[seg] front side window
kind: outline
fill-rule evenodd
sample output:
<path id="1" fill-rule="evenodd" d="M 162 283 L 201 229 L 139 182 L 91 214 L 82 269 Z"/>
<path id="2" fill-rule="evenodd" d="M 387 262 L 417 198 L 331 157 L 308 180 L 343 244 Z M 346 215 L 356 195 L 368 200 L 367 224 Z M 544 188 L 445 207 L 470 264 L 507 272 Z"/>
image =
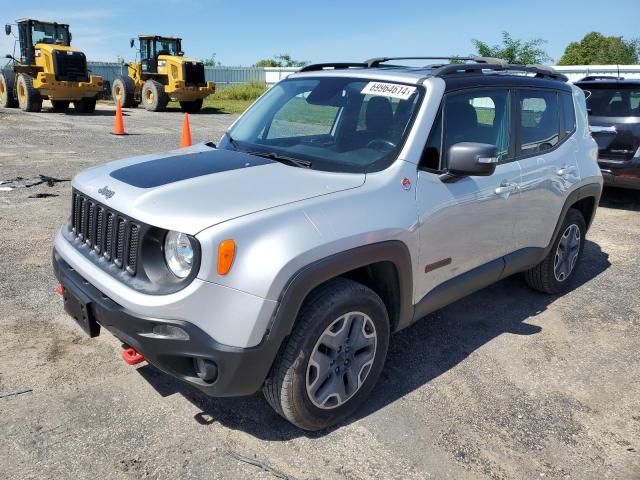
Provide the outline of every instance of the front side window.
<path id="1" fill-rule="evenodd" d="M 518 152 L 523 155 L 533 154 L 551 149 L 558 144 L 560 137 L 560 120 L 557 93 L 553 91 L 520 90 L 518 129 L 519 139 Z"/>
<path id="2" fill-rule="evenodd" d="M 218 148 L 235 149 L 256 154 L 282 156 L 304 161 L 310 168 L 329 171 L 357 172 L 376 171 L 386 167 L 396 158 L 404 142 L 424 94 L 424 88 L 419 86 L 372 81 L 368 79 L 336 77 L 319 77 L 315 78 L 291 78 L 276 84 L 243 115 L 223 139 Z"/>
<path id="3" fill-rule="evenodd" d="M 609 116 L 613 117 L 620 116 L 640 116 L 640 87 L 626 88 L 622 88 L 616 85 L 599 85 L 595 86 L 582 87 L 585 91 L 587 106 L 589 114 L 593 116 Z"/>
<path id="4" fill-rule="evenodd" d="M 476 90 L 448 95 L 445 102 L 444 111 L 444 155 L 454 145 L 461 142 L 474 142 L 495 145 L 498 149 L 498 155 L 499 161 L 503 162 L 508 159 L 509 143 L 510 108 L 509 91 L 504 89 Z"/>

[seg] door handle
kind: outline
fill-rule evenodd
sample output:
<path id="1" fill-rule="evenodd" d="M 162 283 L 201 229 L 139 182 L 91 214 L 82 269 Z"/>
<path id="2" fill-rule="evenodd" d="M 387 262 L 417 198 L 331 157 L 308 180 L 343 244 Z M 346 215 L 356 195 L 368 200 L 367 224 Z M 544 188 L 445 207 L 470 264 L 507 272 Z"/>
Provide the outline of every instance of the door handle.
<path id="1" fill-rule="evenodd" d="M 503 195 L 515 192 L 519 189 L 519 185 L 515 183 L 509 183 L 505 181 L 503 181 L 500 186 L 495 189 L 495 194 L 498 195 Z"/>
<path id="2" fill-rule="evenodd" d="M 563 167 L 557 170 L 556 174 L 559 176 L 565 176 L 570 174 L 574 172 L 575 171 L 575 167 L 573 166 L 563 166 Z"/>

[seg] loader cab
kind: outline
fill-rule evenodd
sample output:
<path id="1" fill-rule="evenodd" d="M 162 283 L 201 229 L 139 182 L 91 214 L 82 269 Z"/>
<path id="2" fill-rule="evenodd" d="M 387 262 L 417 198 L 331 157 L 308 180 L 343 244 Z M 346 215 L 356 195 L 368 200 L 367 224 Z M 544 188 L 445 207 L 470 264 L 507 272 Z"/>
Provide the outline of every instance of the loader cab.
<path id="1" fill-rule="evenodd" d="M 143 73 L 155 74 L 158 70 L 158 56 L 162 55 L 177 56 L 182 56 L 183 54 L 180 38 L 145 35 L 139 37 L 140 49 L 140 55 L 142 70 Z"/>
<path id="2" fill-rule="evenodd" d="M 69 30 L 69 25 L 52 22 L 47 22 L 31 19 L 21 19 L 16 22 L 18 28 L 20 47 L 20 62 L 27 65 L 35 65 L 35 50 L 34 46 L 38 44 L 45 44 L 66 46 L 70 46 L 71 38 L 71 34 Z"/>

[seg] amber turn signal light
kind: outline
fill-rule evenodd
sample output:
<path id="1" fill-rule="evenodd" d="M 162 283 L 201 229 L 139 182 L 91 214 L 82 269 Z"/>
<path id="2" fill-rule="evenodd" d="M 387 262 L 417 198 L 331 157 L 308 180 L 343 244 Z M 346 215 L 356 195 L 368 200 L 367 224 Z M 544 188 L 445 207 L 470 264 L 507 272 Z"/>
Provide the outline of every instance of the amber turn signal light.
<path id="1" fill-rule="evenodd" d="M 226 275 L 230 270 L 232 266 L 234 259 L 235 255 L 236 247 L 234 240 L 229 239 L 221 241 L 218 248 L 218 252 L 217 273 L 220 275 Z"/>

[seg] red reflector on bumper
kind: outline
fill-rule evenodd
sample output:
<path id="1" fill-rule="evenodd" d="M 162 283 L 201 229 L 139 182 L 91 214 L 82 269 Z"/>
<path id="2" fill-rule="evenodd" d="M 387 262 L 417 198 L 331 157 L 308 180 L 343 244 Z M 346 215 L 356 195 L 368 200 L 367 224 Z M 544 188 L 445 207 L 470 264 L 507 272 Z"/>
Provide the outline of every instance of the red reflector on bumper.
<path id="1" fill-rule="evenodd" d="M 64 288 L 62 284 L 60 283 L 58 283 L 55 288 L 55 293 L 61 296 L 64 294 Z"/>

